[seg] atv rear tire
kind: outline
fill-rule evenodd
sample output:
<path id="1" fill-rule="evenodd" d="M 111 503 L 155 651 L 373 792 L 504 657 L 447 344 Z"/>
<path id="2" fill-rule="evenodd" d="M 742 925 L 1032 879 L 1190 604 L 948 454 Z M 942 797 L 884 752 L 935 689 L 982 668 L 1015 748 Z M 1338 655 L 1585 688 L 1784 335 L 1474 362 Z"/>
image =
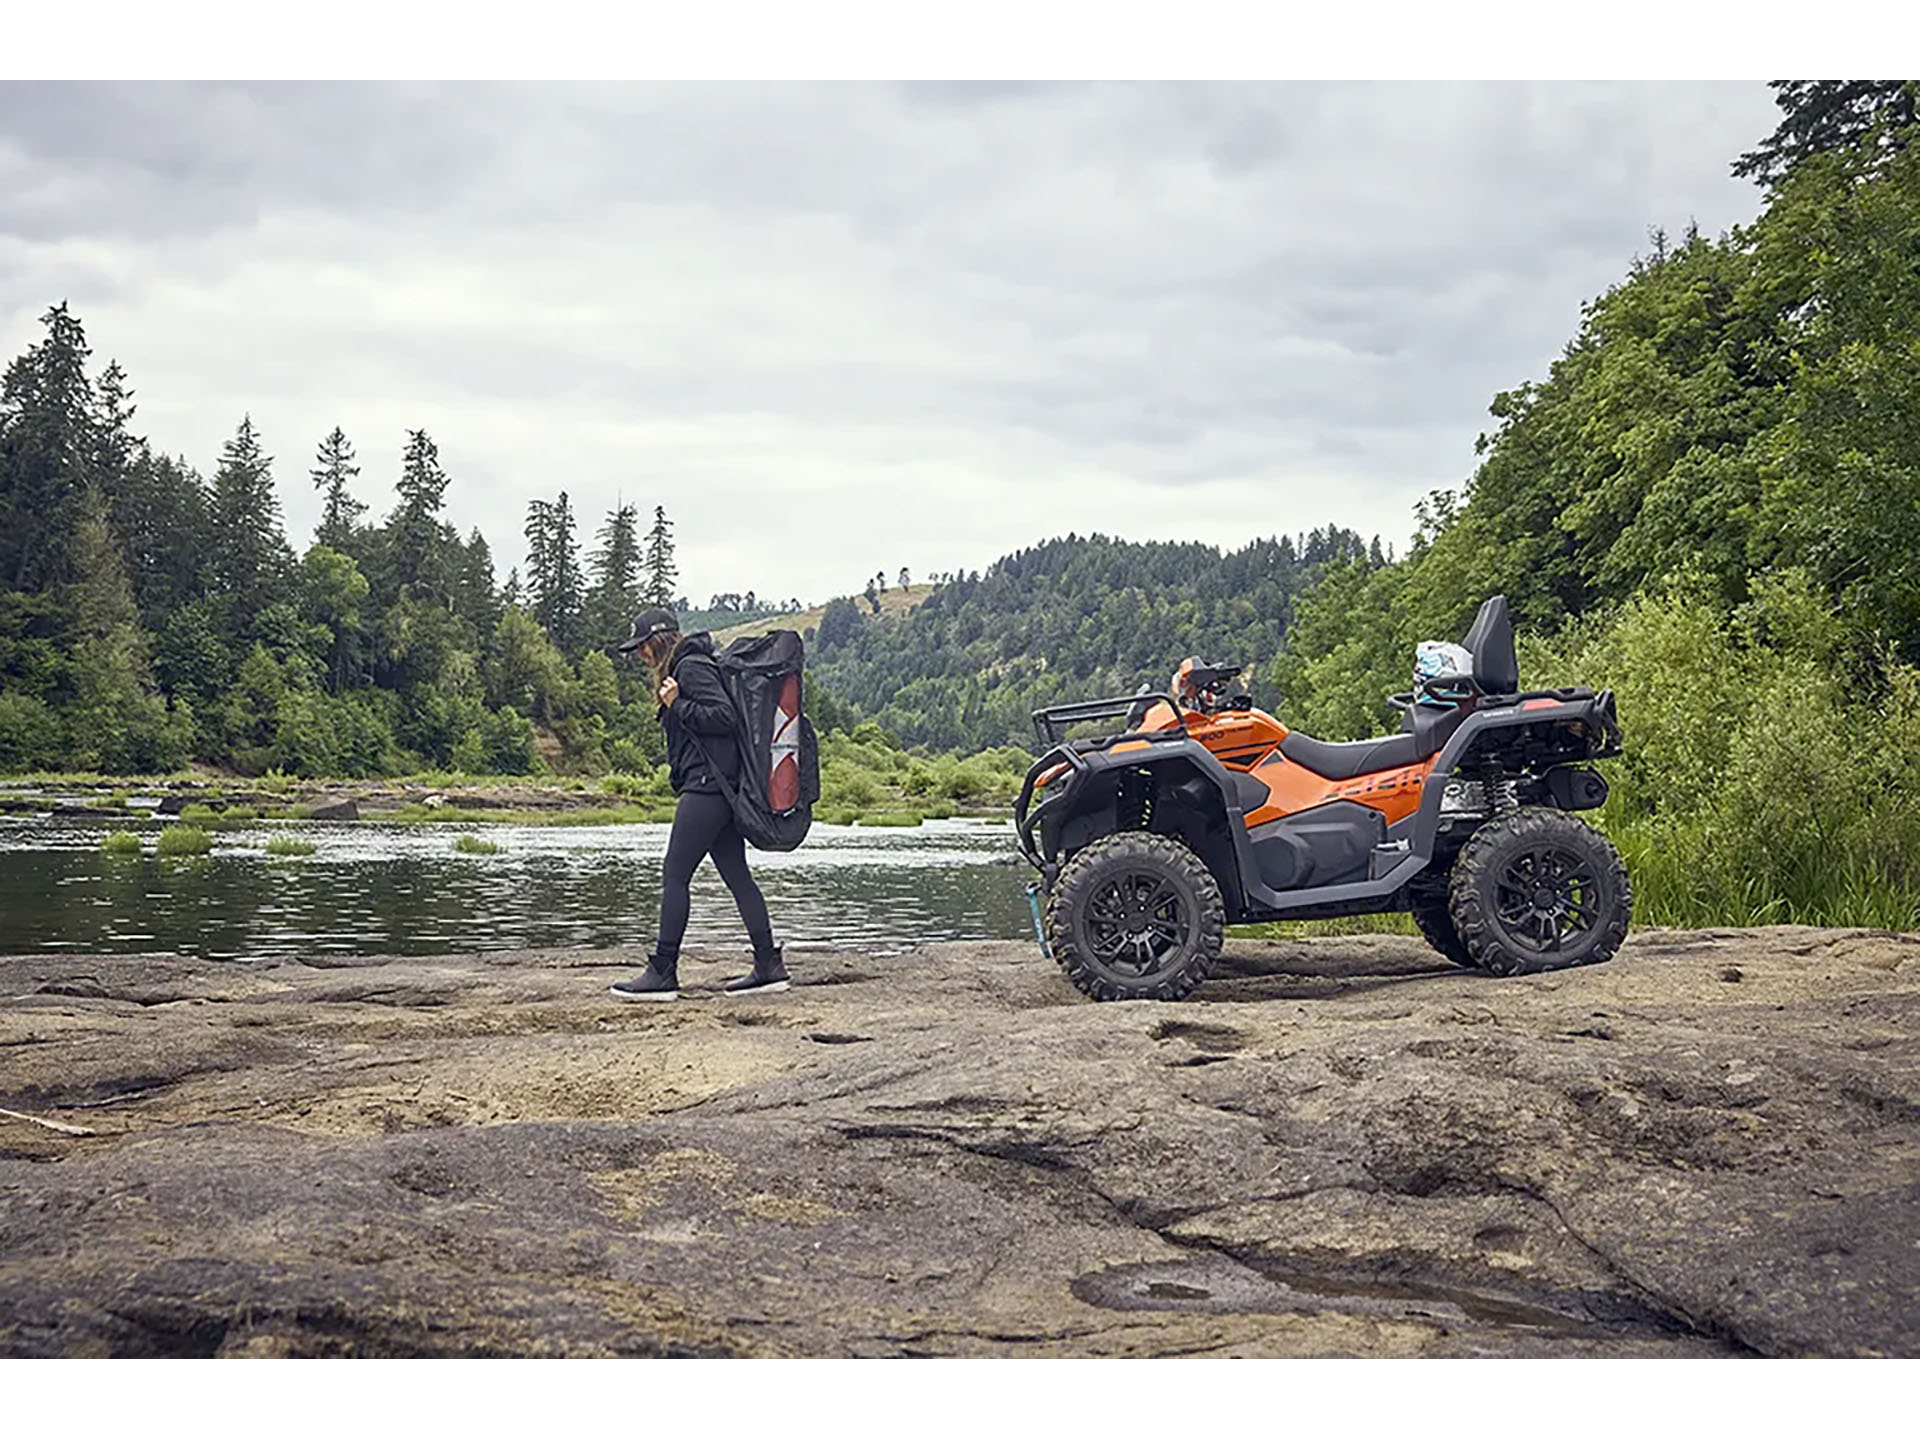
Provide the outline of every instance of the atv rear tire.
<path id="1" fill-rule="evenodd" d="M 1620 854 L 1605 837 L 1577 817 L 1544 807 L 1527 807 L 1485 824 L 1461 850 L 1450 877 L 1448 913 L 1472 965 L 1500 975 L 1519 975 L 1599 963 L 1611 958 L 1625 938 L 1631 918 L 1632 891 Z"/>
<path id="2" fill-rule="evenodd" d="M 1155 999 L 1176 1001 L 1191 993 L 1205 977 L 1223 942 L 1224 907 L 1218 885 L 1204 864 L 1189 848 L 1166 836 L 1127 831 L 1098 840 L 1075 855 L 1062 872 L 1047 903 L 1046 928 L 1052 953 L 1074 985 L 1095 1000 Z"/>
<path id="3" fill-rule="evenodd" d="M 1476 962 L 1465 946 L 1454 924 L 1449 908 L 1449 894 L 1444 888 L 1414 893 L 1411 900 L 1411 917 L 1417 928 L 1432 948 L 1445 958 L 1462 967 L 1477 968 Z"/>

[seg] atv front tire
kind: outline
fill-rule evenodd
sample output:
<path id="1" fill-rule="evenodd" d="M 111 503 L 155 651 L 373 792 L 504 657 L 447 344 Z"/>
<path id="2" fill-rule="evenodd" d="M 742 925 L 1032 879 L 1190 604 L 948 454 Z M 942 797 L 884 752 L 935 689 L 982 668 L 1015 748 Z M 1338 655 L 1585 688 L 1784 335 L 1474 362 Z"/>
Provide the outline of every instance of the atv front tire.
<path id="1" fill-rule="evenodd" d="M 1050 949 L 1074 985 L 1095 1000 L 1155 999 L 1176 1001 L 1191 993 L 1205 977 L 1223 942 L 1224 907 L 1219 888 L 1209 870 L 1189 848 L 1170 838 L 1140 831 L 1107 836 L 1077 853 L 1061 873 L 1047 904 L 1046 925 Z"/>
<path id="2" fill-rule="evenodd" d="M 1620 854 L 1604 836 L 1577 817 L 1544 807 L 1526 807 L 1487 823 L 1462 847 L 1450 877 L 1448 913 L 1471 964 L 1499 975 L 1520 975 L 1604 962 L 1616 952 L 1628 932 L 1632 904 L 1632 890 Z"/>

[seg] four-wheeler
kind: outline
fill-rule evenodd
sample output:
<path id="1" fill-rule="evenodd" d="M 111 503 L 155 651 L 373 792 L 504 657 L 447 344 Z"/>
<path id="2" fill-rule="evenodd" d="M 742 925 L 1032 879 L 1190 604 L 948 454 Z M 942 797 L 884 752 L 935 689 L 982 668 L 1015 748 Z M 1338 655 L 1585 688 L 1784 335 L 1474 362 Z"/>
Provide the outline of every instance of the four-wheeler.
<path id="1" fill-rule="evenodd" d="M 1183 999 L 1207 976 L 1228 925 L 1408 910 L 1433 948 L 1457 964 L 1508 976 L 1605 961 L 1626 937 L 1633 897 L 1619 853 L 1574 812 L 1603 804 L 1607 783 L 1587 762 L 1619 755 L 1622 741 L 1613 694 L 1582 689 L 1521 691 L 1506 598 L 1485 601 L 1461 646 L 1423 644 L 1413 691 L 1388 698 L 1404 712 L 1400 734 L 1333 744 L 1287 728 L 1234 687 L 1240 667 L 1185 661 L 1167 691 L 1049 707 L 1032 713 L 1044 750 L 1029 771 L 1013 812 L 1020 848 L 1040 876 L 1033 893 L 1041 941 L 1081 991 L 1096 999 Z M 1094 738 L 1062 739 L 1065 727 L 1124 717 L 1124 731 Z"/>

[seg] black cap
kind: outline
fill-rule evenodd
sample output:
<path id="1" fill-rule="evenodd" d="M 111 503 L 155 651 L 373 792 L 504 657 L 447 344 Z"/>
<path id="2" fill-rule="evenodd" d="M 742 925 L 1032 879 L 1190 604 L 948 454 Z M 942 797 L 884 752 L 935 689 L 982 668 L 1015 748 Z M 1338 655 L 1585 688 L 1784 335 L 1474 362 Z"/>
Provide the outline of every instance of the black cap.
<path id="1" fill-rule="evenodd" d="M 616 647 L 619 652 L 630 652 L 637 649 L 655 634 L 679 630 L 679 622 L 671 611 L 660 608 L 650 608 L 640 613 L 634 620 L 631 636 Z"/>

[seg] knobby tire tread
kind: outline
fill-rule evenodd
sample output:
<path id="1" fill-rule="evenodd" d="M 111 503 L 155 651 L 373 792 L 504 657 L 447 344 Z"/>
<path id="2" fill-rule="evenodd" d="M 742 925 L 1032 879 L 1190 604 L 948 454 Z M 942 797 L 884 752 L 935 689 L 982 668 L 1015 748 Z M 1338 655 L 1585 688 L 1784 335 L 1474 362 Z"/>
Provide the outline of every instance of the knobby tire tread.
<path id="1" fill-rule="evenodd" d="M 1050 945 L 1056 961 L 1076 988 L 1096 1001 L 1148 999 L 1177 1001 L 1192 993 L 1206 977 L 1224 942 L 1224 904 L 1215 878 L 1195 853 L 1176 839 L 1144 832 L 1124 832 L 1099 839 L 1079 851 L 1063 870 L 1048 899 L 1045 918 Z M 1200 918 L 1198 942 L 1151 985 L 1123 988 L 1104 975 L 1078 949 L 1071 922 L 1072 911 L 1089 900 L 1099 872 L 1115 862 L 1159 862 L 1186 884 Z"/>
<path id="2" fill-rule="evenodd" d="M 1448 914 L 1474 966 L 1505 977 L 1604 963 L 1616 953 L 1628 933 L 1633 893 L 1622 858 L 1611 842 L 1584 821 L 1555 809 L 1535 806 L 1521 809 L 1483 825 L 1460 851 L 1450 878 Z M 1510 848 L 1549 840 L 1590 853 L 1614 900 L 1597 924 L 1598 937 L 1590 949 L 1564 960 L 1534 952 L 1524 952 L 1509 943 L 1484 899 L 1484 884 Z"/>

